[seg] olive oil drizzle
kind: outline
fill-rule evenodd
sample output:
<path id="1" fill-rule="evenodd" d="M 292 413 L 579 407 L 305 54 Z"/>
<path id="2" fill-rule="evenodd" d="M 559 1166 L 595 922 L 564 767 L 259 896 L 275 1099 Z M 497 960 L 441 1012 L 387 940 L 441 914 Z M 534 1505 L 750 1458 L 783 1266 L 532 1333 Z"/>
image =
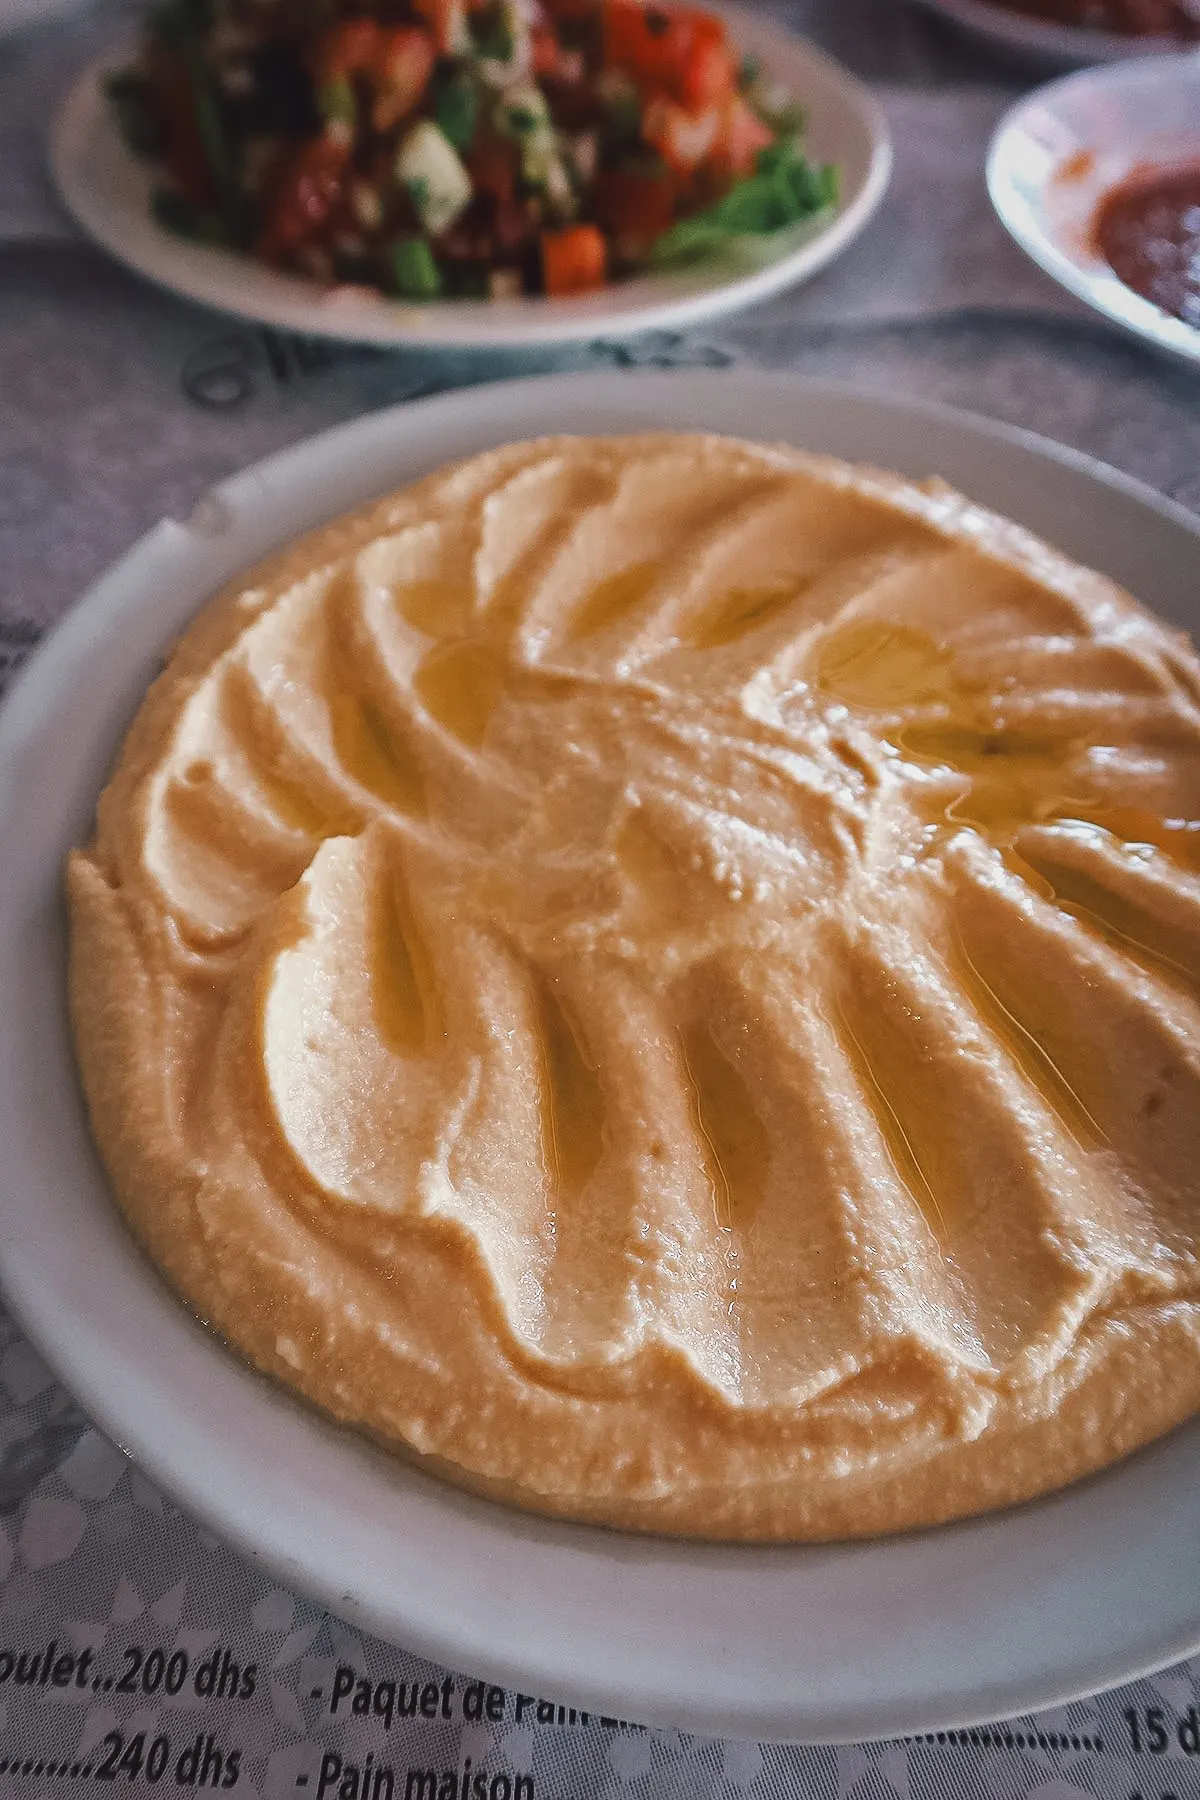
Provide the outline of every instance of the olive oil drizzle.
<path id="1" fill-rule="evenodd" d="M 894 1105 L 876 1071 L 869 1054 L 840 1002 L 835 1000 L 834 1010 L 839 1038 L 859 1084 L 879 1126 L 882 1139 L 895 1174 L 937 1237 L 944 1238 L 947 1228 L 946 1218 L 931 1183 Z"/>

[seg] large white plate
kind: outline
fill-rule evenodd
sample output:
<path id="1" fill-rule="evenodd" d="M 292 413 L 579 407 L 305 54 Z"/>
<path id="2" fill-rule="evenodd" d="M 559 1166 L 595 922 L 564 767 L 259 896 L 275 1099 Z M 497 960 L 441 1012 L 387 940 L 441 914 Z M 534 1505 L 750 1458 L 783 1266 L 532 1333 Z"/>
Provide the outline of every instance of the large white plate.
<path id="1" fill-rule="evenodd" d="M 1033 61 L 1061 67 L 1122 60 L 1184 48 L 1172 39 L 1117 33 L 1059 24 L 1022 14 L 992 0 L 919 0 L 919 3 L 995 49 Z"/>
<path id="2" fill-rule="evenodd" d="M 60 870 L 65 849 L 84 838 L 112 754 L 168 644 L 212 589 L 284 539 L 444 460 L 541 433 L 699 427 L 788 441 L 925 475 L 934 471 L 1112 574 L 1178 624 L 1197 623 L 1200 522 L 1112 472 L 1021 433 L 916 403 L 877 399 L 776 374 L 693 372 L 556 378 L 488 387 L 379 413 L 276 457 L 221 485 L 188 524 L 162 523 L 92 589 L 37 654 L 0 714 L 0 856 L 6 901 L 0 921 L 0 1278 L 14 1313 L 87 1410 L 150 1476 L 216 1533 L 356 1624 L 432 1658 L 518 1688 L 633 1719 L 764 1738 L 852 1739 L 961 1725 L 1076 1696 L 1168 1662 L 1200 1646 L 1200 1421 L 1115 1469 L 1048 1500 L 992 1517 L 893 1540 L 838 1546 L 766 1548 L 688 1544 L 548 1522 L 458 1492 L 325 1421 L 244 1367 L 184 1312 L 139 1255 L 111 1204 L 87 1135 L 66 1027 Z"/>
<path id="3" fill-rule="evenodd" d="M 111 253 L 153 280 L 200 302 L 284 328 L 375 344 L 501 348 L 622 336 L 650 329 L 683 328 L 742 308 L 812 276 L 842 251 L 864 228 L 885 193 L 893 164 L 890 137 L 882 111 L 865 86 L 808 43 L 720 0 L 711 0 L 739 49 L 753 53 L 806 108 L 808 147 L 815 161 L 836 162 L 841 172 L 841 195 L 837 213 L 788 238 L 788 248 L 757 264 L 715 258 L 680 271 L 643 274 L 592 294 L 552 299 L 526 297 L 501 301 L 445 301 L 420 306 L 355 289 L 325 289 L 227 250 L 191 243 L 159 227 L 150 210 L 151 173 L 122 146 L 102 91 L 105 74 L 129 62 L 129 52 L 103 59 L 80 78 L 58 118 L 52 141 L 52 166 L 61 194 L 77 221 Z"/>
<path id="4" fill-rule="evenodd" d="M 993 137 L 987 164 L 988 190 L 1001 220 L 1018 243 L 1054 279 L 1114 323 L 1170 353 L 1200 364 L 1200 331 L 1163 311 L 1123 284 L 1096 248 L 1092 226 L 1101 197 L 1138 167 L 1200 161 L 1200 55 L 1199 51 L 1081 71 L 1040 89 L 1008 111 Z"/>

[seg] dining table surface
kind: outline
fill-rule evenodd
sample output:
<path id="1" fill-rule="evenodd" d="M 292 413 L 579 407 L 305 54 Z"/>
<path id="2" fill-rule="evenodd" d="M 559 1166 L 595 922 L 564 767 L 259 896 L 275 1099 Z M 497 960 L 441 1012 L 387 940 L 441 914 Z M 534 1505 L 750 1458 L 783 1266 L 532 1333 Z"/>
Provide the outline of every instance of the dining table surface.
<path id="1" fill-rule="evenodd" d="M 264 455 L 370 410 L 454 387 L 555 370 L 712 367 L 778 369 L 965 408 L 1073 446 L 1200 512 L 1200 374 L 1121 333 L 1051 281 L 1010 239 L 990 208 L 983 170 L 988 141 L 1007 107 L 1052 71 L 1001 59 L 908 0 L 759 0 L 760 9 L 829 51 L 875 90 L 894 134 L 895 175 L 877 216 L 844 254 L 804 286 L 697 329 L 518 352 L 371 351 L 284 334 L 214 313 L 148 285 L 87 241 L 58 200 L 47 168 L 48 131 L 67 90 L 92 59 L 136 30 L 137 9 L 123 0 L 82 0 L 5 35 L 0 6 L 0 680 L 10 675 L 98 575 L 162 517 L 186 518 L 216 481 Z M 317 1700 L 338 1666 L 465 1697 L 473 1673 L 440 1671 L 366 1637 L 275 1582 L 183 1516 L 78 1410 L 19 1330 L 0 1313 L 0 1769 L 24 1796 L 73 1792 L 136 1737 L 169 1739 L 171 1767 L 199 1740 L 221 1784 L 268 1798 L 341 1794 L 344 1772 L 369 1749 L 398 1768 L 473 1765 L 528 1777 L 544 1800 L 646 1795 L 693 1800 L 738 1794 L 1017 1800 L 1165 1800 L 1200 1794 L 1200 1719 L 1191 1741 L 1177 1722 L 1198 1718 L 1200 1662 L 1027 1720 L 885 1744 L 794 1747 L 717 1741 L 615 1721 L 571 1720 L 506 1695 L 502 1719 L 458 1711 L 355 1736 Z M 120 1671 L 155 1646 L 218 1672 L 188 1707 L 118 1687 Z M 1174 1734 L 1162 1756 L 1147 1749 L 1145 1721 L 1155 1716 Z M 235 1697 L 219 1670 L 256 1668 L 252 1692 Z M 14 1673 L 21 1655 L 46 1659 L 23 1687 Z M 119 1780 L 149 1780 L 128 1762 Z M 69 1655 L 67 1680 L 49 1675 Z"/>

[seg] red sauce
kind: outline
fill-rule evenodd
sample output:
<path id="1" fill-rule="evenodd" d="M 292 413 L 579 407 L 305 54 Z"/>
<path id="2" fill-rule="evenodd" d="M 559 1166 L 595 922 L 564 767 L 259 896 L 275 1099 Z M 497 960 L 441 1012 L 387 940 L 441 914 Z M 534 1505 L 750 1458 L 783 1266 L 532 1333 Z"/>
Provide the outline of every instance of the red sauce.
<path id="1" fill-rule="evenodd" d="M 1093 225 L 1097 246 L 1122 282 L 1163 310 L 1200 330 L 1200 162 L 1193 165 L 1152 173 L 1138 173 L 1103 199 Z"/>
<path id="2" fill-rule="evenodd" d="M 1174 37 L 1186 42 L 1200 42 L 1200 12 L 1194 0 L 1004 0 L 1011 10 L 1058 24 L 1127 35 L 1165 37 Z"/>
<path id="3" fill-rule="evenodd" d="M 1092 173 L 1095 167 L 1095 153 L 1089 150 L 1081 149 L 1066 159 L 1055 172 L 1055 179 L 1061 182 L 1070 182 L 1086 180 Z"/>

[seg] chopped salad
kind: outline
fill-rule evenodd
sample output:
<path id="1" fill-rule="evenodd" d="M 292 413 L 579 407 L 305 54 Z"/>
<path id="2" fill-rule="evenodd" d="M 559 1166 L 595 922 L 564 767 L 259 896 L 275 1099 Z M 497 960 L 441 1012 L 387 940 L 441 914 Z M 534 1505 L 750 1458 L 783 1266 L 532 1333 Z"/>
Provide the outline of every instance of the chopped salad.
<path id="1" fill-rule="evenodd" d="M 643 0 L 174 0 L 152 13 L 136 63 L 109 80 L 109 97 L 128 147 L 155 166 L 154 210 L 161 223 L 192 238 L 233 248 L 324 283 L 364 285 L 409 300 L 581 293 L 646 267 L 696 258 L 739 238 L 771 236 L 823 214 L 837 202 L 837 170 L 805 155 L 801 111 L 749 57 L 739 60 L 721 19 L 696 7 Z"/>

